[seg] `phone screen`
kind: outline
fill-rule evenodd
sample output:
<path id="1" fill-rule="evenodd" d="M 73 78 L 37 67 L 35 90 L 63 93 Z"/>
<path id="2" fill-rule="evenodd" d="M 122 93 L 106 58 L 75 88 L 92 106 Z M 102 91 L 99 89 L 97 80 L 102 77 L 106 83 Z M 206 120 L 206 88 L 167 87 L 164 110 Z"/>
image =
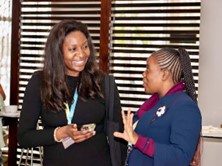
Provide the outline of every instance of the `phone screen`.
<path id="1" fill-rule="evenodd" d="M 85 124 L 81 126 L 80 130 L 83 131 L 87 130 L 88 131 L 94 131 L 96 126 L 96 124 L 94 123 L 90 123 L 92 124 Z"/>

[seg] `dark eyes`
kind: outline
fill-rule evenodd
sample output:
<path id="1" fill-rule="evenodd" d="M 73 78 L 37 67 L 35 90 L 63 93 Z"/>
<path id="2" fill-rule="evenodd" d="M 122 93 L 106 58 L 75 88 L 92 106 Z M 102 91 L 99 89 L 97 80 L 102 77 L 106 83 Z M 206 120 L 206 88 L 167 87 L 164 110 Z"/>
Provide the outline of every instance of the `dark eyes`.
<path id="1" fill-rule="evenodd" d="M 88 48 L 88 44 L 84 44 L 86 45 L 83 45 L 82 50 L 84 50 Z"/>
<path id="2" fill-rule="evenodd" d="M 72 52 L 76 51 L 76 48 L 68 48 L 68 51 Z"/>
<path id="3" fill-rule="evenodd" d="M 76 47 L 71 47 L 73 48 L 68 48 L 68 51 L 72 52 L 76 52 L 78 48 Z M 84 44 L 81 48 L 82 51 L 86 51 L 84 50 L 88 49 L 88 44 Z"/>

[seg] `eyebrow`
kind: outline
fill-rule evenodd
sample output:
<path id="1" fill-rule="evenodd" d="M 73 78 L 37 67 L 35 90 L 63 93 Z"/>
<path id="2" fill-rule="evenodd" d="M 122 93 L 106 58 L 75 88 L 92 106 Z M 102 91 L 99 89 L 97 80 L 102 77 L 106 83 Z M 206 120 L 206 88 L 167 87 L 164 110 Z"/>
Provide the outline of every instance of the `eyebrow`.
<path id="1" fill-rule="evenodd" d="M 87 39 L 83 42 L 82 43 L 82 44 L 86 44 L 87 43 L 88 45 L 88 40 Z"/>
<path id="2" fill-rule="evenodd" d="M 73 44 L 64 40 L 64 44 L 67 45 L 72 46 L 76 46 L 78 44 Z M 85 40 L 80 44 L 82 45 L 87 43 L 88 45 L 88 40 L 87 39 Z"/>

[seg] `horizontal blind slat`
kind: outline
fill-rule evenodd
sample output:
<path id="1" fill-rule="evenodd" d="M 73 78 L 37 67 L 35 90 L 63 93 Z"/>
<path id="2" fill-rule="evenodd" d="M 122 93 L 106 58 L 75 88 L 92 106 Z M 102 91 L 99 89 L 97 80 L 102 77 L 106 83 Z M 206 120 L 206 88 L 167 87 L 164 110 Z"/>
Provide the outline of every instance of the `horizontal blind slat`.
<path id="1" fill-rule="evenodd" d="M 190 55 L 195 83 L 198 87 L 199 54 L 199 37 L 200 15 L 200 1 L 168 1 L 161 1 L 157 0 L 151 1 L 131 1 L 131 3 L 127 3 L 124 1 L 116 0 L 112 2 L 111 42 L 110 45 L 110 71 L 115 77 L 118 86 L 120 90 L 120 95 L 123 107 L 131 107 L 136 110 L 140 107 L 141 102 L 145 100 L 144 89 L 142 85 L 142 74 L 146 67 L 146 60 L 151 54 L 153 52 L 164 47 L 178 48 L 181 47 L 187 49 Z M 137 99 L 141 97 L 141 101 Z"/>

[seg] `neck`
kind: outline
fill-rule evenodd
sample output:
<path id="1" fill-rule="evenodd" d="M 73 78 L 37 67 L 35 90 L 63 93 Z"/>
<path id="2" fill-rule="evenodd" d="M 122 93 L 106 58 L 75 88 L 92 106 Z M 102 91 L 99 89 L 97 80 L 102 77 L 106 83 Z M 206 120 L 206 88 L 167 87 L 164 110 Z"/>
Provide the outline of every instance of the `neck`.
<path id="1" fill-rule="evenodd" d="M 166 94 L 165 92 L 165 95 L 172 94 L 185 90 L 185 85 L 182 81 L 180 82 L 179 82 L 173 85 L 167 92 Z"/>
<path id="2" fill-rule="evenodd" d="M 158 92 L 159 98 L 160 98 L 166 95 L 169 90 L 176 85 L 172 82 L 166 82 L 166 83 L 162 85 L 162 88 L 160 92 Z"/>

